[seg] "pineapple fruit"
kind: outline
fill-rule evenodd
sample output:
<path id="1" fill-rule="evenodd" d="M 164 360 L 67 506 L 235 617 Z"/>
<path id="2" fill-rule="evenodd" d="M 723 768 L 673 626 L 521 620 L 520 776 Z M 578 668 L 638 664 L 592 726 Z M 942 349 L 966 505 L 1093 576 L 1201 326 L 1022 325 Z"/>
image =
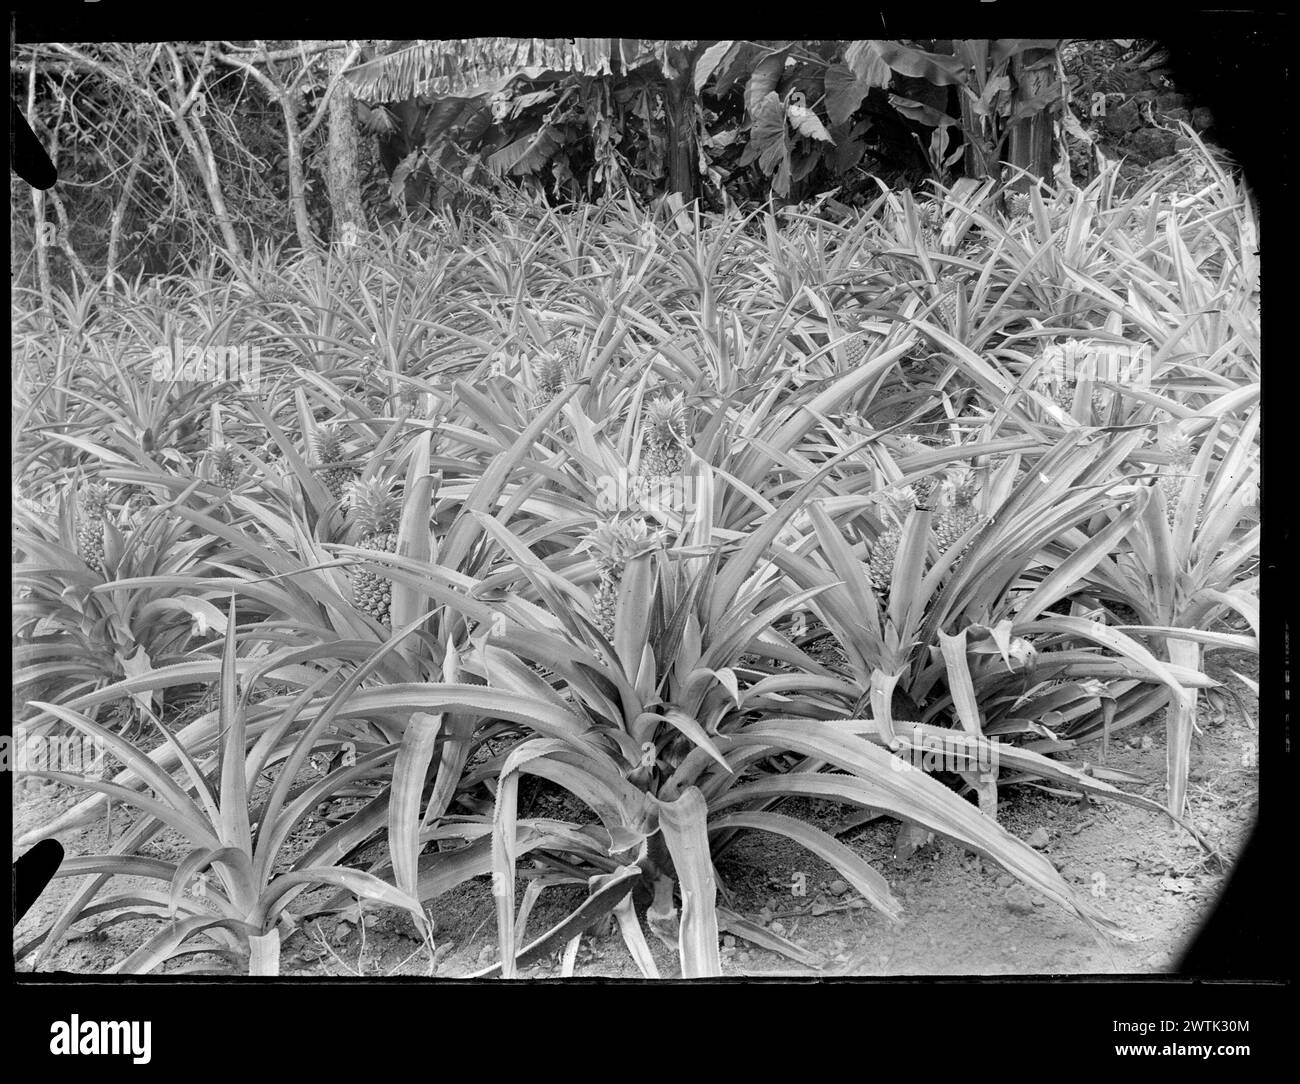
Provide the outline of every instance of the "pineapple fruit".
<path id="1" fill-rule="evenodd" d="M 560 363 L 565 373 L 571 379 L 578 371 L 581 358 L 577 339 L 573 334 L 565 331 L 561 326 L 552 324 L 549 328 L 550 334 L 550 351 Z"/>
<path id="2" fill-rule="evenodd" d="M 682 396 L 675 395 L 670 398 L 661 398 L 649 404 L 644 415 L 642 474 L 651 480 L 676 476 L 681 473 L 685 464 L 685 414 Z"/>
<path id="3" fill-rule="evenodd" d="M 930 251 L 939 251 L 941 247 L 944 218 L 942 208 L 938 205 L 932 203 L 920 208 L 920 214 L 922 229 L 922 239 L 925 248 Z"/>
<path id="4" fill-rule="evenodd" d="M 355 482 L 348 488 L 348 517 L 352 534 L 359 547 L 380 552 L 395 553 L 402 508 L 402 496 L 386 481 L 377 478 Z M 391 579 L 367 569 L 353 566 L 349 571 L 354 600 L 360 609 L 385 627 L 390 627 Z"/>
<path id="5" fill-rule="evenodd" d="M 644 521 L 638 518 L 603 523 L 590 532 L 580 547 L 594 554 L 599 570 L 599 580 L 592 597 L 592 613 L 595 623 L 605 638 L 612 640 L 617 607 L 617 598 L 623 572 L 628 560 L 638 552 L 645 541 L 647 534 Z"/>
<path id="6" fill-rule="evenodd" d="M 930 479 L 925 479 L 918 485 L 926 492 L 923 498 L 917 487 L 905 485 L 896 487 L 886 495 L 884 517 L 888 525 L 872 546 L 868 557 L 867 570 L 868 577 L 882 606 L 887 600 L 893 576 L 896 555 L 902 539 L 904 524 L 909 511 L 919 501 L 928 500 L 930 489 Z"/>
<path id="7" fill-rule="evenodd" d="M 146 488 L 142 486 L 135 486 L 132 490 L 126 504 L 125 511 L 128 522 L 136 526 L 142 523 L 154 504 L 153 494 Z"/>
<path id="8" fill-rule="evenodd" d="M 1159 449 L 1172 457 L 1173 463 L 1161 466 L 1158 472 L 1158 483 L 1165 496 L 1167 517 L 1171 525 L 1176 514 L 1180 500 L 1185 477 L 1192 467 L 1196 454 L 1196 450 L 1190 438 L 1176 430 L 1160 438 L 1158 442 Z"/>
<path id="9" fill-rule="evenodd" d="M 356 477 L 353 467 L 343 465 L 331 467 L 330 464 L 341 464 L 345 458 L 341 436 L 332 430 L 318 434 L 316 441 L 316 456 L 319 464 L 327 468 L 320 473 L 321 481 L 336 501 L 342 501 L 348 484 Z"/>
<path id="10" fill-rule="evenodd" d="M 873 544 L 868 562 L 868 577 L 878 597 L 882 603 L 886 600 L 892 580 L 895 559 L 902 536 L 902 525 L 894 523 Z"/>
<path id="11" fill-rule="evenodd" d="M 1008 214 L 1013 220 L 1028 216 L 1030 212 L 1030 199 L 1027 193 L 1011 191 L 1005 194 L 1005 201 Z"/>
<path id="12" fill-rule="evenodd" d="M 233 448 L 225 443 L 213 447 L 211 451 L 211 461 L 214 480 L 218 486 L 227 489 L 233 489 L 239 484 L 242 472 Z"/>
<path id="13" fill-rule="evenodd" d="M 268 439 L 259 446 L 256 453 L 258 458 L 262 460 L 268 470 L 282 473 L 284 469 L 284 457 L 279 445 L 274 439 Z"/>
<path id="14" fill-rule="evenodd" d="M 976 486 L 973 478 L 959 479 L 949 479 L 941 487 L 941 511 L 935 522 L 934 531 L 936 542 L 940 553 L 946 553 L 979 519 L 979 514 L 975 506 Z"/>
<path id="15" fill-rule="evenodd" d="M 592 597 L 592 608 L 595 621 L 603 636 L 612 641 L 617 607 L 617 598 L 620 581 L 618 576 L 602 568 L 597 588 Z"/>
<path id="16" fill-rule="evenodd" d="M 534 407 L 539 410 L 548 405 L 562 390 L 569 376 L 563 363 L 558 357 L 551 355 L 543 355 L 538 362 L 536 373 L 538 387 L 534 395 Z"/>
<path id="17" fill-rule="evenodd" d="M 936 310 L 941 316 L 945 324 L 949 327 L 955 326 L 957 316 L 958 294 L 960 283 L 956 280 L 950 279 L 941 284 L 939 291 L 939 300 Z"/>
<path id="18" fill-rule="evenodd" d="M 91 482 L 85 487 L 80 495 L 77 534 L 78 552 L 87 565 L 102 574 L 106 574 L 105 561 L 105 521 L 108 508 L 108 488 L 102 484 Z"/>
<path id="19" fill-rule="evenodd" d="M 881 336 L 872 331 L 861 328 L 854 328 L 847 333 L 847 340 L 842 348 L 844 358 L 848 365 L 855 366 L 861 363 L 865 358 L 869 347 L 881 341 Z"/>

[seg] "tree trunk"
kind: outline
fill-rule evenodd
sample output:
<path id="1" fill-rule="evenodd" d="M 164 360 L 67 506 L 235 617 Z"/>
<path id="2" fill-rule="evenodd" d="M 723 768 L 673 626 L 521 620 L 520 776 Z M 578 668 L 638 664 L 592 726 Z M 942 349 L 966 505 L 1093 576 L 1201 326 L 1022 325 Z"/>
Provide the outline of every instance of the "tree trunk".
<path id="1" fill-rule="evenodd" d="M 668 127 L 668 191 L 679 194 L 684 203 L 697 198 L 699 173 L 697 131 L 697 103 L 694 88 L 694 72 L 698 49 L 668 46 L 665 68 L 666 80 L 665 109 Z"/>
<path id="2" fill-rule="evenodd" d="M 179 61 L 173 53 L 173 79 L 167 83 L 170 117 L 199 173 L 201 181 L 212 205 L 214 217 L 223 239 L 226 251 L 222 254 L 233 271 L 242 278 L 247 275 L 245 255 L 225 200 L 213 150 L 202 120 L 202 113 L 206 111 L 206 101 L 202 95 L 187 94 Z M 207 73 L 201 73 L 200 80 Z"/>
<path id="3" fill-rule="evenodd" d="M 287 157 L 286 165 L 290 204 L 300 247 L 306 252 L 316 247 L 307 210 L 301 148 L 301 134 L 298 124 L 294 95 L 283 93 L 279 99 L 285 122 Z"/>
<path id="4" fill-rule="evenodd" d="M 1009 162 L 1049 184 L 1053 179 L 1055 143 L 1053 133 L 1053 109 L 1044 108 L 1012 125 L 1009 135 Z M 1048 91 L 1055 81 L 1055 50 L 1030 50 L 1012 59 L 1009 68 L 1016 87 L 1015 101 L 1021 102 Z"/>
<path id="5" fill-rule="evenodd" d="M 333 216 L 333 239 L 353 244 L 363 223 L 358 164 L 358 137 L 354 97 L 347 81 L 339 78 L 329 101 L 329 130 L 327 180 Z M 339 72 L 345 63 L 347 50 L 339 46 L 329 52 L 331 78 Z"/>
<path id="6" fill-rule="evenodd" d="M 147 147 L 144 133 L 137 129 L 137 144 L 120 194 L 110 218 L 110 228 L 103 285 L 106 291 L 112 292 L 119 261 L 122 227 L 134 194 L 136 179 L 144 160 Z"/>
<path id="7" fill-rule="evenodd" d="M 31 191 L 38 283 L 44 312 L 50 314 L 52 307 L 48 246 L 51 239 L 52 225 L 46 218 L 44 190 L 33 187 Z M 36 65 L 32 64 L 28 77 L 27 120 L 35 136 L 37 129 L 37 118 L 35 104 L 35 89 Z"/>

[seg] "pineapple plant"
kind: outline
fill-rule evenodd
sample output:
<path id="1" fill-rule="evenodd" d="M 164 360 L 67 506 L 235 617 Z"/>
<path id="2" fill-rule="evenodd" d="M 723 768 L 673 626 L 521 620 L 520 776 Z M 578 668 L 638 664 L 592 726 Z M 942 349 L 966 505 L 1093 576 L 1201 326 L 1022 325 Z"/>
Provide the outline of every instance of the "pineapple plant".
<path id="1" fill-rule="evenodd" d="M 685 464 L 685 412 L 682 396 L 678 394 L 671 397 L 662 397 L 649 404 L 644 414 L 642 474 L 651 480 L 679 475 Z"/>
<path id="2" fill-rule="evenodd" d="M 88 566 L 102 574 L 106 574 L 105 557 L 105 521 L 108 508 L 108 488 L 102 484 L 93 482 L 86 485 L 80 494 L 77 533 L 77 544 L 79 554 Z"/>
<path id="3" fill-rule="evenodd" d="M 336 501 L 343 501 L 347 485 L 356 477 L 353 467 L 342 465 L 345 458 L 341 437 L 336 431 L 324 431 L 317 435 L 315 451 L 318 462 L 324 469 L 320 475 L 322 483 Z"/>
<path id="4" fill-rule="evenodd" d="M 353 538 L 359 547 L 380 552 L 395 553 L 403 499 L 390 483 L 379 478 L 353 482 L 348 493 L 348 517 Z M 390 627 L 391 580 L 380 574 L 357 566 L 348 570 L 356 606 L 385 627 Z"/>

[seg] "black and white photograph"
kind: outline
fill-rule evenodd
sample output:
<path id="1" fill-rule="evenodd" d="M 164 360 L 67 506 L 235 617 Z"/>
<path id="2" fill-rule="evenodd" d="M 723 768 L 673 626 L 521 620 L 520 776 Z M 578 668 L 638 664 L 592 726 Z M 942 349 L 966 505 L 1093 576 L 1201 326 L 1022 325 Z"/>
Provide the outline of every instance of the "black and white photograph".
<path id="1" fill-rule="evenodd" d="M 540 38 L 154 40 L 11 39 L 12 812 L 16 894 L 12 980 L 162 980 L 630 982 L 1175 977 L 1223 898 L 1256 824 L 1277 684 L 1262 621 L 1260 199 L 1224 119 L 1161 38 L 846 38 L 841 40 Z M 1153 1039 L 1136 1026 L 1113 1042 L 1250 1043 L 1250 1035 Z"/>

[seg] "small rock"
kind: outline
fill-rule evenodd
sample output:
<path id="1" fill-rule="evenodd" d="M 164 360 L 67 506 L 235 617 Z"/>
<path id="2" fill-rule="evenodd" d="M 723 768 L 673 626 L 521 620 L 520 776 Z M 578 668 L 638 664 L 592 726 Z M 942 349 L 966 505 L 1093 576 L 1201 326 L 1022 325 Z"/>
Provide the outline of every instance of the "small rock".
<path id="1" fill-rule="evenodd" d="M 1150 735 L 1145 735 L 1141 737 L 1140 748 L 1143 751 L 1150 751 L 1153 746 L 1153 741 Z"/>
<path id="2" fill-rule="evenodd" d="M 843 895 L 848 891 L 849 887 L 847 883 L 840 879 L 831 881 L 827 889 L 830 895 L 838 897 Z"/>
<path id="3" fill-rule="evenodd" d="M 1134 133 L 1131 139 L 1131 149 L 1145 160 L 1152 161 L 1167 156 L 1173 152 L 1175 133 L 1156 129 L 1144 128 Z"/>
<path id="4" fill-rule="evenodd" d="M 997 882 L 998 887 L 1004 889 L 1009 888 L 1015 884 L 1015 879 L 1008 874 L 1004 874 L 998 877 Z"/>
<path id="5" fill-rule="evenodd" d="M 1106 129 L 1113 134 L 1120 135 L 1131 131 L 1138 127 L 1141 122 L 1141 118 L 1135 103 L 1126 101 L 1106 113 L 1103 123 Z"/>
<path id="6" fill-rule="evenodd" d="M 1027 841 L 1031 847 L 1041 850 L 1046 848 L 1049 844 L 1050 840 L 1049 834 L 1044 827 L 1040 826 L 1030 834 Z"/>
<path id="7" fill-rule="evenodd" d="M 1007 908 L 1016 914 L 1024 915 L 1033 913 L 1034 909 L 1032 899 L 1023 885 L 1017 884 L 1006 890 L 1004 897 Z"/>
<path id="8" fill-rule="evenodd" d="M 785 931 L 785 927 L 783 923 L 778 920 L 771 923 L 769 927 L 771 931 L 779 936 L 784 935 Z"/>

